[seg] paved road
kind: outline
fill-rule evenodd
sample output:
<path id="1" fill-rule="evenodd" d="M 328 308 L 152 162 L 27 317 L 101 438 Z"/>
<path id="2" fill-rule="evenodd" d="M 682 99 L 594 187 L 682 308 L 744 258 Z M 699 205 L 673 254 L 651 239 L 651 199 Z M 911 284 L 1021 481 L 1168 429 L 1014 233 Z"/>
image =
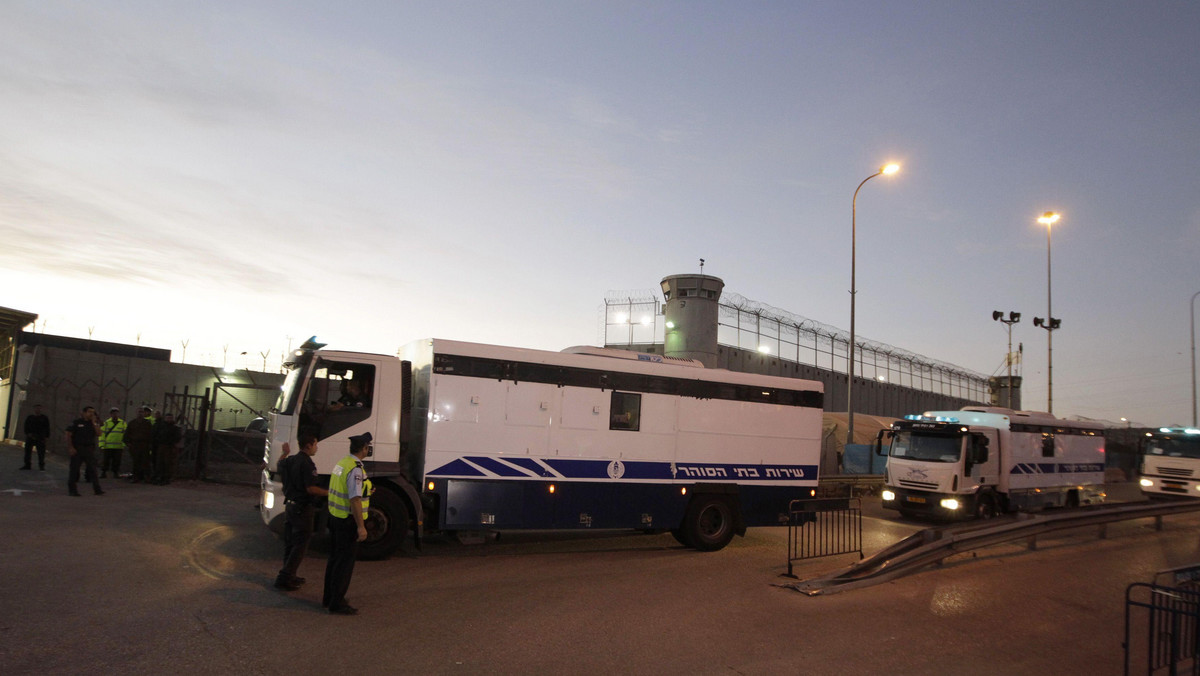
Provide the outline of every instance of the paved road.
<path id="1" fill-rule="evenodd" d="M 1171 517 L 1160 534 L 1149 519 L 1110 527 L 1107 541 L 1083 533 L 1041 542 L 1038 552 L 1003 545 L 885 585 L 827 597 L 808 597 L 774 585 L 786 569 L 784 529 L 755 529 L 721 552 L 703 554 L 683 549 L 669 536 L 560 537 L 520 533 L 477 546 L 431 540 L 420 555 L 360 563 L 348 596 L 361 611 L 357 617 L 331 617 L 318 606 L 324 557 L 315 551 L 301 569 L 309 588 L 287 596 L 271 588 L 282 544 L 265 530 L 255 510 L 257 492 L 251 488 L 182 483 L 163 488 L 107 481 L 105 496 L 66 497 L 64 462 L 55 458 L 46 472 L 18 472 L 21 449 L 0 444 L 0 515 L 8 535 L 0 562 L 0 673 L 285 674 L 341 671 L 348 658 L 331 654 L 332 642 L 356 641 L 364 673 L 478 674 L 482 673 L 809 674 L 1120 674 L 1124 588 L 1162 569 L 1199 561 L 1200 516 Z M 869 554 L 914 531 L 919 525 L 889 519 L 870 504 L 865 544 Z M 797 572 L 808 578 L 848 564 L 853 556 L 805 562 Z M 284 651 L 297 655 L 300 664 L 283 662 Z"/>

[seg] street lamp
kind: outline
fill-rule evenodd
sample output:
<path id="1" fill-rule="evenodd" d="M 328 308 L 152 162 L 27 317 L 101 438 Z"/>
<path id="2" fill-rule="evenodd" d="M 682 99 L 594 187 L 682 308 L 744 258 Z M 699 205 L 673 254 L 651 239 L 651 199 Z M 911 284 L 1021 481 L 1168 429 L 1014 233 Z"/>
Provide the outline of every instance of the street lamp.
<path id="1" fill-rule="evenodd" d="M 847 403 L 848 417 L 847 444 L 853 443 L 854 421 L 854 412 L 852 392 L 853 388 L 855 360 L 854 356 L 855 346 L 855 308 L 856 286 L 856 202 L 858 193 L 866 182 L 879 175 L 893 175 L 900 170 L 899 164 L 890 163 L 883 166 L 875 173 L 864 179 L 855 190 L 852 201 L 852 246 L 850 328 L 848 374 Z"/>
<path id="2" fill-rule="evenodd" d="M 1052 381 L 1052 332 L 1060 327 L 1061 323 L 1060 319 L 1053 318 L 1052 314 L 1051 271 L 1051 226 L 1061 218 L 1060 214 L 1048 211 L 1036 220 L 1047 227 L 1047 285 L 1048 293 L 1047 316 L 1045 320 L 1035 317 L 1034 325 L 1047 329 L 1048 335 L 1048 364 L 1047 368 L 1048 380 L 1048 396 L 1047 412 L 1053 414 Z"/>
<path id="3" fill-rule="evenodd" d="M 1007 407 L 1012 410 L 1012 400 L 1011 393 L 1013 385 L 1012 382 L 1012 325 L 1020 321 L 1021 314 L 1019 313 L 1010 311 L 1007 318 L 1004 317 L 1004 313 L 1000 311 L 993 311 L 992 315 L 994 320 L 1000 321 L 1006 325 L 1008 336 L 1008 351 L 1006 355 L 1007 368 L 1007 383 L 1006 387 L 1007 397 Z"/>

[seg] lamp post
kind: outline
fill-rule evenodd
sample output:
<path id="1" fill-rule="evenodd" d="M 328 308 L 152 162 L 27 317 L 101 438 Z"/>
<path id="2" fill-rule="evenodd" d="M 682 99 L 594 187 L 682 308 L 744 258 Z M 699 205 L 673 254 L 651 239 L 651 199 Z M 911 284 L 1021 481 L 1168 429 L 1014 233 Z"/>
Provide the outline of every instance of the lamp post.
<path id="1" fill-rule="evenodd" d="M 1052 317 L 1051 266 L 1051 234 L 1052 226 L 1062 217 L 1058 213 L 1047 211 L 1042 216 L 1037 218 L 1038 222 L 1046 226 L 1047 232 L 1047 316 L 1045 320 L 1035 317 L 1034 324 L 1047 330 L 1048 340 L 1048 362 L 1047 369 L 1048 379 L 1047 412 L 1053 414 L 1052 377 L 1052 332 L 1060 327 L 1062 321 Z"/>
<path id="2" fill-rule="evenodd" d="M 852 201 L 852 247 L 851 278 L 850 335 L 848 351 L 848 381 L 847 396 L 848 426 L 846 444 L 853 443 L 854 422 L 853 389 L 855 357 L 855 308 L 856 286 L 856 202 L 858 193 L 866 182 L 879 175 L 891 175 L 897 173 L 901 167 L 895 163 L 890 163 L 883 166 L 875 173 L 864 179 L 855 190 Z"/>
<path id="3" fill-rule="evenodd" d="M 1192 380 L 1192 399 L 1193 427 L 1197 427 L 1197 387 L 1196 364 L 1195 333 L 1195 301 L 1200 292 L 1196 292 L 1191 299 L 1191 358 Z"/>
<path id="4" fill-rule="evenodd" d="M 994 311 L 992 314 L 994 320 L 1000 321 L 1006 325 L 1008 336 L 1008 351 L 1006 355 L 1007 371 L 1007 382 L 1006 386 L 1007 400 L 1007 408 L 1012 409 L 1012 399 L 1011 394 L 1012 386 L 1012 347 L 1011 343 L 1012 331 L 1012 325 L 1020 321 L 1021 314 L 1019 313 L 1010 311 L 1007 318 L 1004 317 L 1004 313 L 1000 311 Z"/>

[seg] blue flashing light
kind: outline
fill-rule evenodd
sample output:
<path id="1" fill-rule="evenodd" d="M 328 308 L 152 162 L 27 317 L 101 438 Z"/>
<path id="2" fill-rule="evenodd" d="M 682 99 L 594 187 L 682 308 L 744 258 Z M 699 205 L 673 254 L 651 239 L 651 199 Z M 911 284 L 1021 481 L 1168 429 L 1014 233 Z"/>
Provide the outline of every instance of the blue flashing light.
<path id="1" fill-rule="evenodd" d="M 1200 435 L 1200 429 L 1194 428 L 1168 427 L 1162 427 L 1157 430 L 1162 434 L 1177 434 L 1196 435 Z M 1147 436 L 1151 436 L 1151 434 L 1147 432 Z"/>
<path id="2" fill-rule="evenodd" d="M 936 416 L 925 416 L 914 414 L 904 415 L 905 420 L 924 422 L 960 423 L 959 419 L 954 417 Z"/>

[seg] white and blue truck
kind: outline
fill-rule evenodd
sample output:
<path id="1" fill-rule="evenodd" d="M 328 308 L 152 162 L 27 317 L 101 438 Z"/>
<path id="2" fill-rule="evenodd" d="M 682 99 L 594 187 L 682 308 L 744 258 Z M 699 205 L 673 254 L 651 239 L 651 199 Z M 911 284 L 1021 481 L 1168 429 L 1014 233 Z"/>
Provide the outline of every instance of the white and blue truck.
<path id="1" fill-rule="evenodd" d="M 1140 445 L 1141 465 L 1139 482 L 1142 493 L 1149 498 L 1181 497 L 1200 498 L 1200 429 L 1181 427 L 1165 427 L 1145 433 Z"/>
<path id="2" fill-rule="evenodd" d="M 1104 427 L 1099 423 L 1058 419 L 1049 414 L 992 407 L 969 407 L 955 411 L 929 411 L 894 422 L 891 428 L 880 432 L 875 445 L 876 453 L 887 456 L 882 506 L 899 511 L 902 515 L 941 518 L 990 518 L 1005 512 L 1035 511 L 1048 507 L 1066 507 L 1103 502 L 1105 495 L 1105 452 Z"/>
<path id="3" fill-rule="evenodd" d="M 282 487 L 275 471 L 285 443 L 296 449 L 298 434 L 309 430 L 320 440 L 314 461 L 323 479 L 347 451 L 350 436 L 371 432 L 375 451 L 364 463 L 375 488 L 369 507 L 363 557 L 382 557 L 398 549 L 411 533 L 418 543 L 425 532 L 502 531 L 508 529 L 631 529 L 653 532 L 670 531 L 683 544 L 705 552 L 720 549 L 748 527 L 787 524 L 790 500 L 811 497 L 817 487 L 824 387 L 818 382 L 705 368 L 697 361 L 586 346 L 553 352 L 427 338 L 404 346 L 396 356 L 328 350 L 311 340 L 291 356 L 288 375 L 270 419 L 262 483 L 261 517 L 277 530 L 283 515 Z"/>

